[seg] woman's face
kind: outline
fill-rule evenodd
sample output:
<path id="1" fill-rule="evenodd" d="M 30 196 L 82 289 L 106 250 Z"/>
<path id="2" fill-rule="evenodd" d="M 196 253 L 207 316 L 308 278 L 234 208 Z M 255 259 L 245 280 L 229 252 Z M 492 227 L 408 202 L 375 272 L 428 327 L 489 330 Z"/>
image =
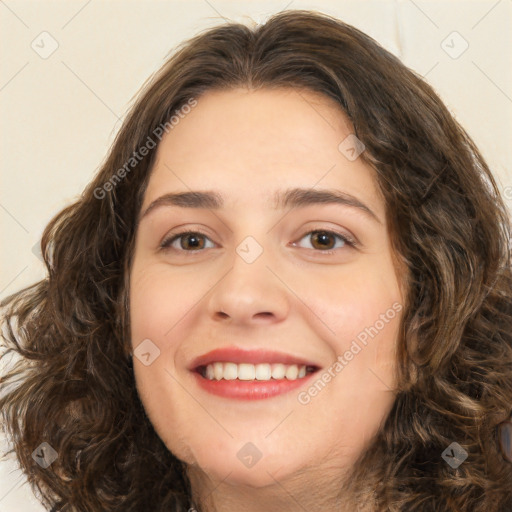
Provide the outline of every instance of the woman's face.
<path id="1" fill-rule="evenodd" d="M 162 138 L 143 203 L 130 278 L 131 332 L 137 388 L 151 422 L 170 451 L 190 465 L 192 473 L 232 483 L 262 486 L 296 475 L 338 475 L 348 469 L 383 422 L 394 402 L 394 362 L 403 299 L 393 262 L 383 199 L 378 190 L 373 170 L 361 160 L 351 124 L 335 102 L 309 91 L 288 89 L 250 91 L 241 89 L 209 92 Z M 212 193 L 215 199 L 189 195 L 173 199 L 171 194 Z M 175 238 L 180 232 L 194 233 Z M 320 195 L 327 190 L 334 196 Z"/>

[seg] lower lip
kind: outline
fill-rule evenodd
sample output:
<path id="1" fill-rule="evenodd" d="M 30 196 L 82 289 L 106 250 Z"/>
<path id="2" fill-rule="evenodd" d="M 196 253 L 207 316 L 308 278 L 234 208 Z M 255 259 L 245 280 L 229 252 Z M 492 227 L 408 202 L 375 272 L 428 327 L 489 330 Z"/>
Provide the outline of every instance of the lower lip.
<path id="1" fill-rule="evenodd" d="M 304 377 L 294 380 L 280 379 L 276 380 L 272 379 L 267 381 L 245 381 L 236 379 L 232 380 L 210 380 L 203 377 L 198 372 L 193 372 L 199 386 L 206 391 L 212 394 L 223 397 L 228 398 L 244 400 L 255 400 L 269 398 L 289 392 L 301 386 L 308 381 L 314 373 L 311 373 Z"/>

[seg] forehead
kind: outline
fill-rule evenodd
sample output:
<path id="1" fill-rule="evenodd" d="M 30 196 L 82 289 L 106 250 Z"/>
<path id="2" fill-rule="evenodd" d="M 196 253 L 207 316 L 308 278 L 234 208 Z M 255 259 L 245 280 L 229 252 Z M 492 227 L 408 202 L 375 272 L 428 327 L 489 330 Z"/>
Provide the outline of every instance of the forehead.
<path id="1" fill-rule="evenodd" d="M 143 208 L 160 194 L 165 192 L 209 189 L 225 191 L 226 205 L 243 204 L 248 205 L 254 200 L 261 209 L 262 204 L 269 206 L 276 190 L 295 187 L 318 187 L 342 190 L 353 195 L 359 195 L 374 203 L 375 211 L 384 208 L 377 188 L 373 169 L 360 158 L 350 162 L 338 146 L 355 130 L 339 105 L 333 100 L 318 93 L 303 89 L 281 88 L 252 90 L 242 89 L 209 91 L 197 99 L 197 105 L 184 115 L 162 139 L 157 150 L 157 155 L 145 196 Z"/>

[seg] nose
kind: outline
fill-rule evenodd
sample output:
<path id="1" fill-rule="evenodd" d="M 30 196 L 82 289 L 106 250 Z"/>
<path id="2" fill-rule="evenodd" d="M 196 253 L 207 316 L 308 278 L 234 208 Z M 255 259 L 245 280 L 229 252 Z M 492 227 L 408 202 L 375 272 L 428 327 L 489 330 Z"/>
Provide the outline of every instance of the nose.
<path id="1" fill-rule="evenodd" d="M 281 322 L 287 317 L 290 306 L 290 290 L 283 283 L 284 279 L 273 269 L 270 259 L 264 251 L 255 261 L 249 262 L 237 254 L 233 257 L 232 266 L 214 287 L 208 297 L 207 309 L 211 319 L 216 322 L 223 322 L 236 325 L 269 324 Z"/>

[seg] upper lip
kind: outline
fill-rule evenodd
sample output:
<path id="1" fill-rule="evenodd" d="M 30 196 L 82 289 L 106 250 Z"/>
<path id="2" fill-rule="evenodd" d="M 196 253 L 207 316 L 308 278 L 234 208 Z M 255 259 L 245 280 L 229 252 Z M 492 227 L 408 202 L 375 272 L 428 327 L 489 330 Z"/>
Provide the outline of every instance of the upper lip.
<path id="1" fill-rule="evenodd" d="M 292 364 L 312 366 L 316 369 L 320 366 L 302 357 L 292 355 L 281 352 L 259 349 L 252 350 L 242 349 L 235 347 L 225 347 L 216 349 L 194 358 L 189 367 L 189 370 L 196 370 L 201 367 L 216 362 L 226 362 L 255 364 L 262 363 L 278 363 L 290 365 Z"/>

